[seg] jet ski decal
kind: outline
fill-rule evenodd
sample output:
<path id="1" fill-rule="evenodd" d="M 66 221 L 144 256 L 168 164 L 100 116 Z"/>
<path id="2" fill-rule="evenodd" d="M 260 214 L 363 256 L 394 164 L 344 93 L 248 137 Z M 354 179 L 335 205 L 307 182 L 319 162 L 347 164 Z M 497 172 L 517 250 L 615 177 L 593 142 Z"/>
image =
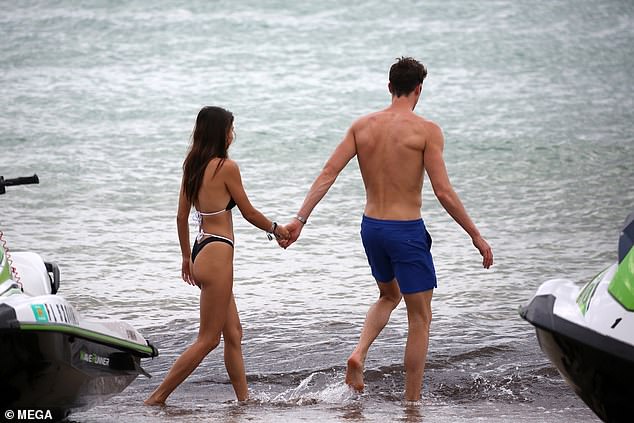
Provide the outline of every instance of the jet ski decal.
<path id="1" fill-rule="evenodd" d="M 37 322 L 47 322 L 49 321 L 48 314 L 44 305 L 40 304 L 32 304 L 31 307 L 35 318 Z"/>
<path id="2" fill-rule="evenodd" d="M 614 276 L 608 287 L 608 291 L 627 311 L 634 311 L 634 248 L 631 248 L 629 252 L 620 263 Z"/>
<path id="3" fill-rule="evenodd" d="M 596 289 L 603 277 L 607 270 L 606 269 L 593 278 L 580 292 L 577 298 L 576 302 L 580 309 L 581 313 L 585 316 L 590 306 L 591 299 L 592 299 L 596 291 Z"/>

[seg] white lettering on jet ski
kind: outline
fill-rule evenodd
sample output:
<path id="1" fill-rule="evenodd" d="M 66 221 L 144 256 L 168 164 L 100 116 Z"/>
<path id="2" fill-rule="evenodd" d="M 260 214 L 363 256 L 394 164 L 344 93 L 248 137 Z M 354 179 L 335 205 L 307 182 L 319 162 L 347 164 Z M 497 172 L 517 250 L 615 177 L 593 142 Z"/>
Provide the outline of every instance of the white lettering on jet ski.
<path id="1" fill-rule="evenodd" d="M 100 356 L 95 353 L 87 353 L 83 351 L 80 351 L 80 360 L 84 361 L 88 363 L 100 365 L 105 366 L 109 366 L 109 358 Z"/>

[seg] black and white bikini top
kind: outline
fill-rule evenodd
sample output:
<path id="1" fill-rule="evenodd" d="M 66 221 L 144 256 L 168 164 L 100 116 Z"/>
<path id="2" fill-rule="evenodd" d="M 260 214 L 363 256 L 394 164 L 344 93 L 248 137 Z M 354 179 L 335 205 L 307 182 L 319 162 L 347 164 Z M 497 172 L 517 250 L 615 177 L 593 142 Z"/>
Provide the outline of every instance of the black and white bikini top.
<path id="1" fill-rule="evenodd" d="M 203 221 L 203 217 L 208 216 L 212 216 L 219 215 L 226 212 L 230 212 L 236 205 L 235 201 L 231 197 L 225 209 L 217 211 L 211 212 L 202 212 L 196 209 L 195 216 L 195 220 L 197 221 L 199 228 L 199 232 L 196 239 L 200 242 L 204 236 L 213 236 L 231 241 L 233 243 L 230 239 L 214 234 L 204 232 L 202 225 Z"/>

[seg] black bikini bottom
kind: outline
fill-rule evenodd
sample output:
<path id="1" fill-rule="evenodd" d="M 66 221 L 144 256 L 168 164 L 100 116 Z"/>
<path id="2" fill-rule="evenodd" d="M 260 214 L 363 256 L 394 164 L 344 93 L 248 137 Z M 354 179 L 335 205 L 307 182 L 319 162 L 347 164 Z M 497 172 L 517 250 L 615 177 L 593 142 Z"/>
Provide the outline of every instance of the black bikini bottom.
<path id="1" fill-rule="evenodd" d="M 196 257 L 201 250 L 208 244 L 212 242 L 223 242 L 233 247 L 233 243 L 228 239 L 223 238 L 211 235 L 205 238 L 200 242 L 196 239 L 192 249 L 192 264 Z"/>

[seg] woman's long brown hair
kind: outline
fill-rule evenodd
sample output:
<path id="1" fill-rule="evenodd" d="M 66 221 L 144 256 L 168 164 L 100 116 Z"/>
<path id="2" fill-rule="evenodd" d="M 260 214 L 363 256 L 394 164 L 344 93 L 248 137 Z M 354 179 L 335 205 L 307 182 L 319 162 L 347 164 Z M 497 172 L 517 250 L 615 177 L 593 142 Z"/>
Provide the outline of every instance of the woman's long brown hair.
<path id="1" fill-rule="evenodd" d="M 228 156 L 227 136 L 233 124 L 234 118 L 232 113 L 220 107 L 206 106 L 199 111 L 192 135 L 192 142 L 187 155 L 183 164 L 183 178 L 184 192 L 187 199 L 191 204 L 196 204 L 198 193 L 202 184 L 205 171 L 207 166 L 212 159 L 217 158 L 222 159 L 215 170 L 218 171 Z"/>

